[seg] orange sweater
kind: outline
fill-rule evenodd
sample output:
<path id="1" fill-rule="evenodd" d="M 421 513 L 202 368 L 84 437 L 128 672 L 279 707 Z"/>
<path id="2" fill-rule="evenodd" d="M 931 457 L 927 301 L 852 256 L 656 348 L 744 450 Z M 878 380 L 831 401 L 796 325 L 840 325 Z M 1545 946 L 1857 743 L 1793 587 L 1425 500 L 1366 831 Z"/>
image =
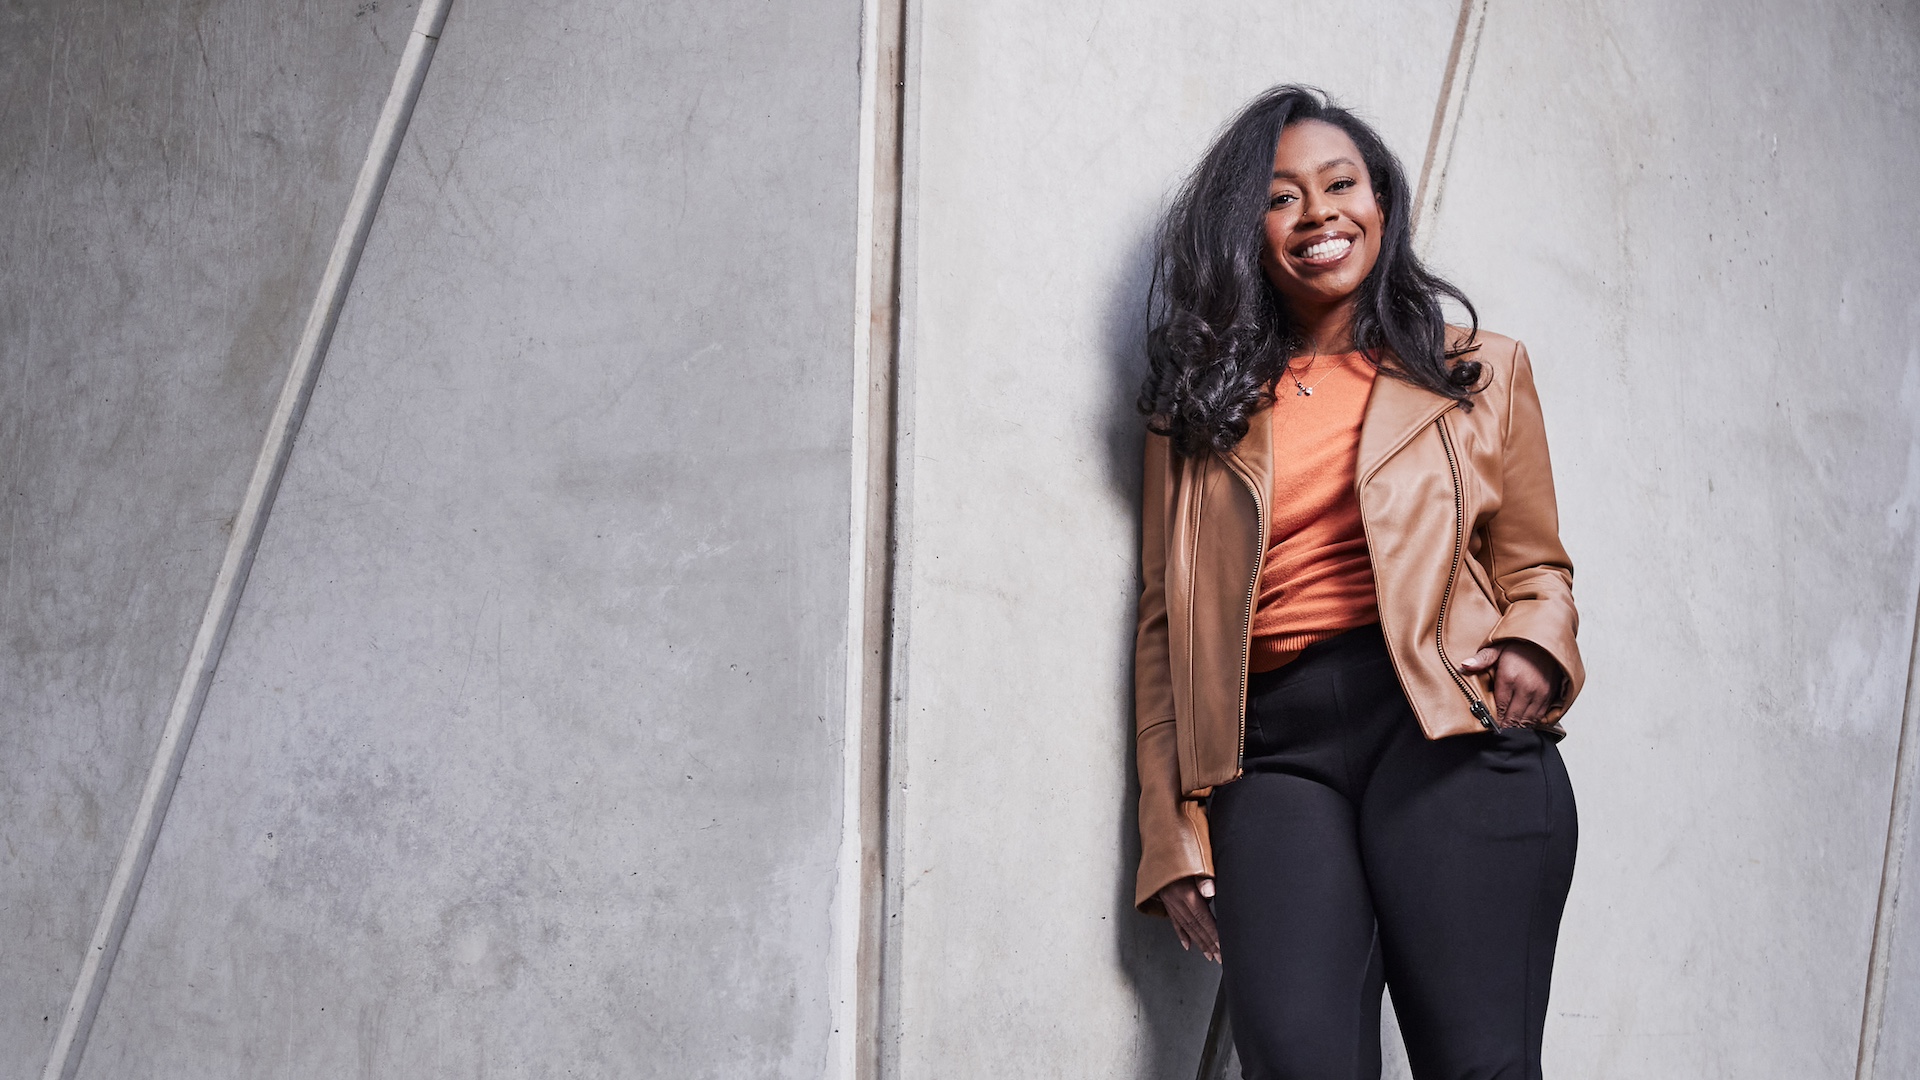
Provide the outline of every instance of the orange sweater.
<path id="1" fill-rule="evenodd" d="M 1250 669 L 1258 673 L 1284 665 L 1310 644 L 1379 620 L 1372 573 L 1355 490 L 1357 448 L 1362 421 L 1376 372 L 1358 352 L 1338 357 L 1322 357 L 1299 377 L 1312 395 L 1301 395 L 1292 378 L 1284 375 L 1277 387 L 1272 430 L 1274 472 L 1265 556 L 1252 625 Z"/>

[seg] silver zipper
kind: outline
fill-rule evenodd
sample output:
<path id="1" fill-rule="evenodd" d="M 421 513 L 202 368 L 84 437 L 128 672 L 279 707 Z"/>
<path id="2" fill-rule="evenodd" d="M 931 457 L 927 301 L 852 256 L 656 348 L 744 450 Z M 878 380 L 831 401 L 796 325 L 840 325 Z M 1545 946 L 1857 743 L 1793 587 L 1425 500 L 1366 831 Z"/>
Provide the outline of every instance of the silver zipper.
<path id="1" fill-rule="evenodd" d="M 1490 711 L 1448 657 L 1444 641 L 1445 619 L 1460 568 L 1464 545 L 1465 524 L 1463 484 L 1444 414 L 1434 420 L 1449 466 L 1454 492 L 1456 525 L 1453 554 L 1448 577 L 1437 615 L 1435 645 L 1442 663 L 1466 699 L 1472 713 L 1486 729 L 1492 730 L 1496 726 Z"/>

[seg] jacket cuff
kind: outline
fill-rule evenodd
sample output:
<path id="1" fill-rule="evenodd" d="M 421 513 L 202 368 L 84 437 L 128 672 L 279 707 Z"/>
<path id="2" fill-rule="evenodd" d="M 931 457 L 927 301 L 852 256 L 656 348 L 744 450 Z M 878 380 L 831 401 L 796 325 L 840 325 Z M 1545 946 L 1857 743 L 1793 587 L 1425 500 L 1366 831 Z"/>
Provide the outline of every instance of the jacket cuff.
<path id="1" fill-rule="evenodd" d="M 1561 668 L 1563 680 L 1550 714 L 1556 716 L 1567 708 L 1578 694 L 1584 682 L 1584 670 L 1571 623 L 1562 605 L 1547 600 L 1521 600 L 1511 605 L 1488 636 L 1490 644 L 1505 640 L 1523 640 L 1538 646 L 1549 654 Z"/>
<path id="2" fill-rule="evenodd" d="M 1136 877 L 1136 908 L 1147 915 L 1166 915 L 1158 896 L 1161 889 L 1183 878 L 1213 875 L 1208 824 L 1204 805 L 1200 800 L 1183 798 L 1175 805 L 1151 814 L 1143 799 L 1141 810 L 1142 854 Z"/>

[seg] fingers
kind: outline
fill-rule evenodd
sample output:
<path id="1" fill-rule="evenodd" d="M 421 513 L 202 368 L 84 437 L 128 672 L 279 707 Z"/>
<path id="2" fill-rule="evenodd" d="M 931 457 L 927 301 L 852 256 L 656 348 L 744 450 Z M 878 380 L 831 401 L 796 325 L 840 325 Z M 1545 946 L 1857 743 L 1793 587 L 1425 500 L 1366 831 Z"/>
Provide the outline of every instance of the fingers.
<path id="1" fill-rule="evenodd" d="M 1502 655 L 1503 651 L 1499 646 L 1488 646 L 1462 661 L 1459 665 L 1460 670 L 1470 673 L 1481 673 L 1493 668 Z"/>
<path id="2" fill-rule="evenodd" d="M 1186 929 L 1186 914 L 1172 889 L 1163 889 L 1160 894 L 1163 907 L 1174 929 L 1176 936 L 1184 950 L 1191 949 L 1191 941 Z"/>
<path id="3" fill-rule="evenodd" d="M 1523 722 L 1528 726 L 1536 726 L 1544 721 L 1548 705 L 1547 696 L 1543 688 L 1533 693 L 1524 705 Z"/>
<path id="4" fill-rule="evenodd" d="M 1190 941 L 1185 928 L 1185 914 L 1174 897 L 1164 889 L 1161 894 L 1163 908 L 1183 949 L 1190 949 Z"/>
<path id="5" fill-rule="evenodd" d="M 1218 962 L 1220 956 L 1217 927 L 1204 898 L 1213 894 L 1213 882 L 1207 878 L 1189 878 L 1172 884 L 1161 890 L 1160 896 L 1183 948 L 1189 950 L 1197 946 L 1207 958 Z"/>
<path id="6" fill-rule="evenodd" d="M 1183 949 L 1190 950 L 1197 935 L 1197 924 L 1192 910 L 1197 893 L 1191 880 L 1181 880 L 1170 884 L 1162 889 L 1159 895 Z"/>
<path id="7" fill-rule="evenodd" d="M 1185 908 L 1175 917 L 1176 927 L 1184 948 L 1191 949 L 1196 947 L 1206 957 L 1217 962 L 1219 958 L 1219 949 L 1217 929 L 1210 911 L 1203 904 L 1190 908 Z"/>
<path id="8" fill-rule="evenodd" d="M 1499 721 L 1502 727 L 1535 726 L 1544 721 L 1554 701 L 1563 676 L 1560 666 L 1549 653 L 1534 643 L 1518 639 L 1504 641 L 1495 681 L 1495 703 L 1499 710 Z"/>
<path id="9" fill-rule="evenodd" d="M 1195 940 L 1204 955 L 1216 963 L 1220 962 L 1220 949 L 1217 926 L 1209 905 L 1203 901 L 1197 903 L 1194 911 L 1196 926 Z M 1212 878 L 1200 878 L 1196 890 L 1200 897 L 1211 898 L 1215 893 L 1215 886 Z"/>
<path id="10" fill-rule="evenodd" d="M 1538 720 L 1541 712 L 1538 695 L 1532 693 L 1527 689 L 1518 685 L 1516 680 L 1516 684 L 1511 684 L 1507 701 L 1501 708 L 1501 716 L 1506 726 L 1518 728 L 1530 726 Z"/>
<path id="11" fill-rule="evenodd" d="M 1202 954 L 1213 960 L 1217 949 L 1210 911 L 1198 903 L 1191 906 L 1184 906 L 1179 922 L 1185 948 L 1197 947 Z"/>
<path id="12" fill-rule="evenodd" d="M 1217 926 L 1210 909 L 1203 908 L 1199 914 L 1200 924 L 1197 940 L 1204 956 L 1217 963 L 1221 962 L 1221 952 Z"/>
<path id="13" fill-rule="evenodd" d="M 1537 666 L 1517 651 L 1509 651 L 1503 655 L 1495 681 L 1495 704 L 1499 721 L 1503 727 L 1526 727 L 1535 725 L 1544 719 L 1550 700 L 1550 687 Z"/>

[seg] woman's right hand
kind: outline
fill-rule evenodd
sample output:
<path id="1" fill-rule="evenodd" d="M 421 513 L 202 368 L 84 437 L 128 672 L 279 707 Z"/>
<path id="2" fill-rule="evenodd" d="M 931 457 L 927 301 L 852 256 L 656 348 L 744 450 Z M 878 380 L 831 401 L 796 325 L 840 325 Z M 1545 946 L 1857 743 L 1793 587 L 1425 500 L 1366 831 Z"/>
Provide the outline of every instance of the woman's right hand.
<path id="1" fill-rule="evenodd" d="M 1158 896 L 1169 916 L 1183 948 L 1190 949 L 1197 946 L 1208 959 L 1220 963 L 1220 948 L 1217 927 L 1207 900 L 1214 895 L 1214 883 L 1210 877 L 1193 876 L 1175 881 L 1160 890 Z"/>

